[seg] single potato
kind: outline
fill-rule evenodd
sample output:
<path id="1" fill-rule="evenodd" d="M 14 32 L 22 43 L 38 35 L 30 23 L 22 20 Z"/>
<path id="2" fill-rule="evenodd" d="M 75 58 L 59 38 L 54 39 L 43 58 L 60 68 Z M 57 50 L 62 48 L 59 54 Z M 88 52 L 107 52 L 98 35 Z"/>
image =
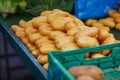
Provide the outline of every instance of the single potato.
<path id="1" fill-rule="evenodd" d="M 91 55 L 91 58 L 98 58 L 105 57 L 105 55 L 99 53 L 95 53 Z"/>
<path id="2" fill-rule="evenodd" d="M 45 63 L 43 66 L 44 69 L 47 70 L 48 70 L 48 67 L 49 63 Z"/>
<path id="3" fill-rule="evenodd" d="M 115 26 L 115 22 L 107 19 L 100 19 L 99 22 L 103 24 L 105 25 L 103 26 L 109 26 L 107 27 L 114 28 Z"/>
<path id="4" fill-rule="evenodd" d="M 95 38 L 94 38 L 87 36 L 81 36 L 77 38 L 76 41 L 77 45 L 81 48 L 85 48 L 89 47 L 98 46 L 99 44 L 98 40 Z"/>
<path id="5" fill-rule="evenodd" d="M 92 24 L 99 22 L 97 20 L 93 19 L 89 19 L 84 23 L 89 26 L 94 25 Z"/>
<path id="6" fill-rule="evenodd" d="M 52 51 L 56 51 L 57 49 L 55 46 L 51 45 L 43 45 L 45 46 L 41 46 L 39 49 L 40 53 L 43 54 L 47 55 L 48 53 L 48 52 Z"/>
<path id="7" fill-rule="evenodd" d="M 117 23 L 115 26 L 116 29 L 119 30 L 120 30 L 120 23 Z"/>
<path id="8" fill-rule="evenodd" d="M 86 75 L 81 75 L 83 76 L 80 76 L 76 79 L 79 80 L 96 80 L 90 76 Z"/>
<path id="9" fill-rule="evenodd" d="M 79 32 L 79 28 L 78 27 L 74 27 L 72 28 L 67 31 L 67 35 L 70 36 L 75 36 L 77 32 L 78 33 Z"/>
<path id="10" fill-rule="evenodd" d="M 55 39 L 57 36 L 62 35 L 66 35 L 64 32 L 60 31 L 53 31 L 49 34 L 50 38 L 51 39 Z"/>
<path id="11" fill-rule="evenodd" d="M 106 30 L 104 29 L 102 29 L 98 31 L 98 39 L 101 41 L 99 42 L 103 42 L 108 36 L 109 38 L 110 33 Z"/>
<path id="12" fill-rule="evenodd" d="M 40 24 L 39 29 L 40 33 L 44 36 L 49 36 L 49 35 L 53 30 L 50 26 L 50 24 L 45 23 L 41 25 Z"/>
<path id="13" fill-rule="evenodd" d="M 68 43 L 74 43 L 74 37 L 68 36 L 64 37 L 59 38 L 61 39 L 56 39 L 55 42 L 57 48 L 60 49 L 61 49 L 63 45 L 66 45 Z"/>
<path id="14" fill-rule="evenodd" d="M 79 48 L 77 44 L 73 43 L 68 43 L 64 45 L 63 45 L 61 49 L 62 51 L 69 50 L 74 50 Z"/>
<path id="15" fill-rule="evenodd" d="M 40 64 L 44 64 L 48 63 L 48 55 L 44 55 L 40 54 L 37 59 Z"/>
<path id="16" fill-rule="evenodd" d="M 68 70 L 74 77 L 78 78 L 79 76 L 83 76 L 84 75 L 89 76 L 96 80 L 102 80 L 104 77 L 104 75 L 100 68 L 97 67 L 92 65 L 88 65 L 90 66 L 77 66 L 69 68 Z"/>
<path id="17" fill-rule="evenodd" d="M 51 11 L 44 11 L 42 12 L 41 12 L 40 16 L 47 16 L 47 17 L 53 12 Z"/>

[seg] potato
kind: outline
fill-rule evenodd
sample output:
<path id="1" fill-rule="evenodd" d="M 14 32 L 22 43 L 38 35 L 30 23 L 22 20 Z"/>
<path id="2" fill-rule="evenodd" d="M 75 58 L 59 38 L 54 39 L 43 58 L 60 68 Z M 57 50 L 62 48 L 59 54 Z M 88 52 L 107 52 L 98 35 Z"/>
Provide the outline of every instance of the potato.
<path id="1" fill-rule="evenodd" d="M 45 40 L 45 41 L 39 43 L 38 41 L 38 45 L 36 41 L 35 45 L 39 48 L 46 45 L 51 45 L 55 46 L 54 42 L 53 41 L 49 41 Z"/>
<path id="2" fill-rule="evenodd" d="M 22 42 L 26 45 L 30 42 L 29 41 L 27 37 L 22 37 L 20 38 Z"/>
<path id="3" fill-rule="evenodd" d="M 115 26 L 116 29 L 119 30 L 120 30 L 120 23 L 117 23 Z"/>
<path id="4" fill-rule="evenodd" d="M 93 78 L 96 80 L 101 80 L 105 77 L 104 76 L 100 68 L 97 67 L 92 65 L 88 65 L 90 66 L 75 66 L 68 69 L 68 70 L 74 77 L 78 78 L 78 77 L 83 75 L 92 77 Z"/>
<path id="5" fill-rule="evenodd" d="M 115 13 L 115 15 L 114 13 L 112 17 L 115 18 L 120 17 L 120 13 Z"/>
<path id="6" fill-rule="evenodd" d="M 74 38 L 69 36 L 65 36 L 67 37 L 61 37 L 60 39 L 56 39 L 55 42 L 57 48 L 60 49 L 62 48 L 62 46 L 67 44 L 68 43 L 74 43 Z"/>
<path id="7" fill-rule="evenodd" d="M 109 49 L 105 50 L 103 50 L 102 53 L 105 57 L 106 56 L 110 54 L 111 52 L 111 50 Z"/>
<path id="8" fill-rule="evenodd" d="M 11 27 L 12 31 L 16 32 L 19 31 L 24 31 L 24 28 L 22 28 L 16 25 L 12 25 Z"/>
<path id="9" fill-rule="evenodd" d="M 67 22 L 65 25 L 65 31 L 69 31 L 68 30 L 77 26 L 72 20 L 71 22 Z"/>
<path id="10" fill-rule="evenodd" d="M 91 26 L 96 27 L 104 26 L 103 25 L 103 24 L 99 22 L 98 22 L 91 24 Z"/>
<path id="11" fill-rule="evenodd" d="M 98 31 L 98 38 L 100 41 L 100 42 L 104 41 L 108 36 L 109 38 L 109 34 L 110 35 L 108 31 L 104 29 L 102 29 Z"/>
<path id="12" fill-rule="evenodd" d="M 103 54 L 97 53 L 95 53 L 91 55 L 91 58 L 98 58 L 105 57 Z"/>
<path id="13" fill-rule="evenodd" d="M 57 49 L 55 46 L 51 45 L 44 45 L 46 46 L 41 46 L 39 49 L 40 53 L 43 54 L 47 55 L 48 53 L 48 52 L 52 51 L 56 51 Z"/>
<path id="14" fill-rule="evenodd" d="M 30 43 L 29 43 L 26 45 L 27 47 L 30 51 L 30 52 L 36 49 L 35 45 L 33 45 Z"/>
<path id="15" fill-rule="evenodd" d="M 37 59 L 40 64 L 44 64 L 48 63 L 48 55 L 44 55 L 40 54 Z"/>
<path id="16" fill-rule="evenodd" d="M 87 36 L 80 36 L 82 37 L 78 37 L 76 40 L 76 42 L 80 48 L 85 48 L 94 46 L 98 46 L 99 43 L 98 42 L 96 38 L 94 38 Z"/>
<path id="17" fill-rule="evenodd" d="M 95 23 L 97 23 L 97 20 L 93 19 L 89 19 L 84 23 L 89 26 L 90 26 Z"/>
<path id="18" fill-rule="evenodd" d="M 53 31 L 49 34 L 50 38 L 50 39 L 54 39 L 58 36 L 61 35 L 65 35 L 65 33 L 61 31 Z"/>
<path id="19" fill-rule="evenodd" d="M 81 75 L 83 76 L 80 76 L 76 79 L 79 80 L 96 80 L 90 76 L 86 75 Z"/>
<path id="20" fill-rule="evenodd" d="M 110 17 L 108 17 L 104 19 L 114 21 L 114 18 Z"/>
<path id="21" fill-rule="evenodd" d="M 15 34 L 18 38 L 21 38 L 26 36 L 25 32 L 23 31 L 16 31 Z"/>
<path id="22" fill-rule="evenodd" d="M 56 35 L 58 36 L 54 37 L 54 41 L 59 40 L 63 37 L 67 37 L 66 34 L 59 34 L 61 35 Z"/>
<path id="23" fill-rule="evenodd" d="M 26 26 L 26 21 L 22 19 L 22 20 L 19 21 L 19 25 L 20 27 L 25 28 Z"/>
<path id="24" fill-rule="evenodd" d="M 47 21 L 47 17 L 45 16 L 38 16 L 40 17 L 35 17 L 31 20 L 34 21 L 32 23 L 33 27 L 38 28 L 40 23 L 46 23 Z"/>
<path id="25" fill-rule="evenodd" d="M 109 34 L 111 35 L 105 39 L 102 44 L 102 45 L 115 43 L 116 41 L 113 34 Z M 107 55 L 112 51 L 109 49 L 105 50 L 102 50 L 102 54 L 105 55 Z"/>
<path id="26" fill-rule="evenodd" d="M 26 46 L 29 42 L 29 41 L 24 31 L 18 31 L 14 34 L 19 38 L 20 38 L 20 39 Z"/>
<path id="27" fill-rule="evenodd" d="M 19 26 L 23 28 L 32 27 L 33 27 L 32 22 L 32 20 L 26 21 L 22 19 L 19 21 Z"/>
<path id="28" fill-rule="evenodd" d="M 88 51 L 86 54 L 85 52 L 84 58 L 87 59 L 85 58 L 90 58 L 90 53 Z"/>
<path id="29" fill-rule="evenodd" d="M 103 41 L 102 45 L 114 43 L 116 41 L 113 34 L 110 33 L 109 37 L 108 37 Z"/>
<path id="30" fill-rule="evenodd" d="M 51 11 L 45 11 L 41 12 L 40 16 L 48 16 L 53 12 Z"/>
<path id="31" fill-rule="evenodd" d="M 95 26 L 99 29 L 98 30 L 104 29 L 108 31 L 109 33 L 110 29 L 110 28 L 106 26 Z"/>
<path id="32" fill-rule="evenodd" d="M 90 67 L 89 65 L 89 68 L 91 76 L 92 77 L 96 80 L 102 80 L 104 77 L 104 75 L 101 69 L 96 66 L 91 65 Z M 96 76 L 95 77 L 95 75 L 96 75 Z"/>
<path id="33" fill-rule="evenodd" d="M 107 26 L 111 28 L 114 28 L 115 24 L 115 22 L 107 19 L 100 19 L 99 22 L 105 24 L 103 25 Z"/>
<path id="34" fill-rule="evenodd" d="M 39 33 L 38 29 L 36 29 L 32 27 L 29 27 L 25 28 L 25 31 L 26 35 L 35 34 L 35 33 Z"/>
<path id="35" fill-rule="evenodd" d="M 58 12 L 61 13 L 59 12 L 64 12 L 64 14 L 67 13 L 65 14 L 70 14 L 59 9 L 54 9 L 53 8 L 52 13 Z"/>
<path id="36" fill-rule="evenodd" d="M 110 32 L 110 28 L 106 26 L 101 26 L 101 29 L 104 29 L 108 31 L 109 32 Z"/>
<path id="37" fill-rule="evenodd" d="M 58 10 L 53 10 L 51 14 L 49 15 L 47 21 L 48 19 L 48 23 L 50 23 L 56 20 L 57 19 L 61 18 L 65 18 L 66 16 L 66 18 L 70 16 L 70 14 L 69 13 Z"/>
<path id="38" fill-rule="evenodd" d="M 80 36 L 86 36 L 95 37 L 98 33 L 98 29 L 95 27 L 90 27 L 92 28 L 87 28 L 81 29 L 77 32 L 79 33 L 76 33 L 75 38 L 79 37 Z"/>
<path id="39" fill-rule="evenodd" d="M 73 43 L 68 43 L 64 45 L 63 45 L 61 49 L 62 51 L 69 50 L 74 50 L 79 48 L 77 44 Z"/>
<path id="40" fill-rule="evenodd" d="M 118 12 L 115 10 L 109 10 L 108 13 L 109 16 L 112 17 L 113 17 L 114 14 Z"/>
<path id="41" fill-rule="evenodd" d="M 72 75 L 76 78 L 82 75 L 85 75 L 87 74 L 87 70 L 89 67 L 87 66 L 75 66 L 68 69 L 68 70 L 70 73 Z M 86 74 L 85 74 L 85 73 L 86 73 Z"/>
<path id="42" fill-rule="evenodd" d="M 49 36 L 49 35 L 53 30 L 50 26 L 50 24 L 45 23 L 43 24 L 40 26 L 39 25 L 39 30 L 41 34 L 45 36 Z"/>
<path id="43" fill-rule="evenodd" d="M 73 17 L 73 22 L 78 26 L 84 26 L 86 24 L 82 23 L 84 22 L 79 19 L 75 17 Z"/>
<path id="44" fill-rule="evenodd" d="M 70 36 L 75 36 L 75 35 L 79 30 L 79 28 L 78 27 L 74 27 L 72 28 L 67 31 L 67 35 Z"/>
<path id="45" fill-rule="evenodd" d="M 83 58 L 86 60 L 92 59 L 90 58 Z"/>
<path id="46" fill-rule="evenodd" d="M 43 65 L 43 68 L 46 70 L 48 70 L 48 65 L 50 64 L 46 63 Z"/>
<path id="47" fill-rule="evenodd" d="M 58 18 L 51 22 L 51 26 L 54 30 L 58 30 L 63 31 L 65 30 L 65 24 L 70 21 L 73 20 L 69 17 L 65 17 L 61 18 Z"/>
<path id="48" fill-rule="evenodd" d="M 115 19 L 115 23 L 120 23 L 120 17 L 116 17 Z"/>
<path id="49" fill-rule="evenodd" d="M 40 53 L 39 49 L 36 49 L 31 52 L 33 55 L 34 56 L 37 58 L 40 54 Z"/>
<path id="50" fill-rule="evenodd" d="M 34 34 L 29 34 L 28 37 L 30 43 L 34 44 L 37 39 L 41 38 L 41 37 L 40 33 L 36 33 Z"/>
<path id="51" fill-rule="evenodd" d="M 38 48 L 42 46 L 41 45 L 45 43 L 47 43 L 51 44 L 49 43 L 53 44 L 53 41 L 50 40 L 45 38 L 44 36 L 43 38 L 37 39 L 35 42 L 35 44 Z"/>

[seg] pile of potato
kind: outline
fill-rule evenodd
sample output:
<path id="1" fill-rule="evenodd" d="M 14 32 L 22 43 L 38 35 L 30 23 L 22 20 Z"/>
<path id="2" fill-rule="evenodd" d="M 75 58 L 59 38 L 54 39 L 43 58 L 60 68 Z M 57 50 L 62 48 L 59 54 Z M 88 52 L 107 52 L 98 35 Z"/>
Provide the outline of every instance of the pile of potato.
<path id="1" fill-rule="evenodd" d="M 40 14 L 41 15 L 37 17 L 33 17 L 30 21 L 20 20 L 18 25 L 12 25 L 11 28 L 15 33 L 15 34 L 25 45 L 36 58 L 39 62 L 39 63 L 43 65 L 43 66 L 47 71 L 48 63 L 48 52 L 52 51 L 61 50 L 61 51 L 68 50 L 72 50 L 80 48 L 85 48 L 89 47 L 102 45 L 114 43 L 119 41 L 115 39 L 113 34 L 109 32 L 109 28 L 107 27 L 99 29 L 99 28 L 94 25 L 92 24 L 93 22 L 88 21 L 85 23 L 89 26 L 86 26 L 83 22 L 67 12 L 57 9 L 55 9 L 51 11 L 45 11 Z M 90 53 L 86 53 L 85 58 L 86 59 L 99 57 L 103 57 L 107 55 L 112 51 L 110 50 L 102 50 L 104 51 L 95 52 L 90 55 Z M 102 23 L 98 23 L 98 24 L 102 25 Z M 94 26 L 96 27 L 88 27 L 90 26 Z M 97 21 L 95 20 L 95 22 L 99 22 Z M 107 25 L 107 22 L 103 22 L 106 23 Z M 102 22 L 101 20 L 100 22 Z M 111 21 L 112 23 L 112 20 Z"/>
<path id="2" fill-rule="evenodd" d="M 109 10 L 108 13 L 108 17 L 97 20 L 95 19 L 89 19 L 84 23 L 88 26 L 92 26 L 90 27 L 94 26 L 98 28 L 99 30 L 104 29 L 108 31 L 110 31 L 111 28 L 115 28 L 119 30 L 120 30 L 120 12 L 116 10 Z"/>
<path id="3" fill-rule="evenodd" d="M 73 75 L 76 79 L 77 80 L 103 80 L 104 76 L 104 75 L 101 69 L 96 66 L 90 65 L 86 66 L 75 66 L 68 69 L 68 70 L 72 76 Z"/>

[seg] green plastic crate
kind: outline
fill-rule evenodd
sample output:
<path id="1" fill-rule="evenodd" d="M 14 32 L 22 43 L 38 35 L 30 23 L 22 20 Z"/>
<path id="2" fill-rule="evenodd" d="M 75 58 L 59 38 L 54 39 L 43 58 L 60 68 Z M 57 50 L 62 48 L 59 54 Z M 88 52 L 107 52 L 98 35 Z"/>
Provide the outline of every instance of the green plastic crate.
<path id="1" fill-rule="evenodd" d="M 63 51 L 51 52 L 48 54 L 49 58 L 49 65 L 48 76 L 48 80 L 75 80 L 75 78 L 66 70 L 69 68 L 73 66 L 88 65 L 93 65 L 97 66 L 101 68 L 105 76 L 106 77 L 102 80 L 120 80 L 120 71 L 118 71 L 118 69 L 120 62 L 120 43 L 113 43 L 115 44 L 111 44 L 99 46 L 88 48 L 81 49 L 68 51 Z M 112 51 L 110 56 L 106 56 L 101 58 L 97 58 L 86 60 L 84 58 L 85 53 L 90 52 L 94 52 L 102 50 L 106 50 L 107 49 L 111 49 Z"/>

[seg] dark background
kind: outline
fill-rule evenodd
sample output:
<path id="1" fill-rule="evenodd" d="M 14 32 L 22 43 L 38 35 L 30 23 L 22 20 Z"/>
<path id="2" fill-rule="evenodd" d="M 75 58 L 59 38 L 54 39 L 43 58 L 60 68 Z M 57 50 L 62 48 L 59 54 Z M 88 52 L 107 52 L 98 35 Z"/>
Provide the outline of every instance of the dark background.
<path id="1" fill-rule="evenodd" d="M 20 58 L 18 56 L 14 51 L 7 41 L 5 39 L 1 32 L 0 33 L 0 80 L 36 80 L 34 78 L 29 71 L 24 65 Z"/>

